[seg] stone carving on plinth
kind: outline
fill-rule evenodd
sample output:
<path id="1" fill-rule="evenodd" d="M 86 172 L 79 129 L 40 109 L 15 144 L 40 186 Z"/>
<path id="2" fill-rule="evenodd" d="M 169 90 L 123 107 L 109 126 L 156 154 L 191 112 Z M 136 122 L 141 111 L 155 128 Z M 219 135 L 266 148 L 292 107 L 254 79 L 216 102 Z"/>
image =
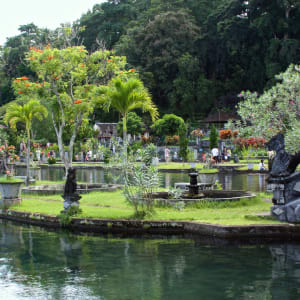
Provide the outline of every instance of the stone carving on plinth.
<path id="1" fill-rule="evenodd" d="M 273 160 L 271 170 L 269 170 L 268 189 L 273 191 L 273 198 L 272 200 L 274 205 L 271 208 L 271 214 L 281 221 L 289 222 L 293 223 L 300 222 L 300 172 L 296 172 L 296 168 L 300 162 L 300 152 L 292 155 L 285 151 L 284 137 L 283 134 L 279 133 L 270 140 L 267 144 L 268 150 L 277 152 Z"/>
<path id="2" fill-rule="evenodd" d="M 70 207 L 75 206 L 79 207 L 79 199 L 82 197 L 78 194 L 77 190 L 76 175 L 76 169 L 72 168 L 71 167 L 68 171 L 67 179 L 65 185 L 63 199 L 64 197 L 64 208 L 63 212 L 66 212 Z"/>

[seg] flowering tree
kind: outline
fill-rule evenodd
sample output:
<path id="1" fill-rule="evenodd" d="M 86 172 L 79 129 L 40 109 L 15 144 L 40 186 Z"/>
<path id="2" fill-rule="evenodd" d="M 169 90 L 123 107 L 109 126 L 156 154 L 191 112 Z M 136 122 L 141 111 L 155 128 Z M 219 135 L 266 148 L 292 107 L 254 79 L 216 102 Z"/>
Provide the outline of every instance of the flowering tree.
<path id="1" fill-rule="evenodd" d="M 26 58 L 32 70 L 36 72 L 38 78 L 38 82 L 32 82 L 27 78 L 22 78 L 15 82 L 15 89 L 19 96 L 23 97 L 29 94 L 35 93 L 47 100 L 58 143 L 60 155 L 67 173 L 72 164 L 73 150 L 75 140 L 83 120 L 93 111 L 94 103 L 92 95 L 94 90 L 97 85 L 104 85 L 125 67 L 126 62 L 125 57 L 121 57 L 113 56 L 112 52 L 104 50 L 97 51 L 89 55 L 83 46 L 70 47 L 63 49 L 52 48 L 48 45 L 44 49 L 30 48 L 30 51 L 26 54 Z M 71 136 L 69 141 L 64 140 L 63 133 L 67 124 L 71 125 Z M 68 141 L 68 157 L 65 156 L 65 145 Z"/>
<path id="2" fill-rule="evenodd" d="M 267 139 L 275 135 L 279 132 L 283 132 L 285 135 L 287 150 L 293 152 L 300 151 L 300 121 L 300 66 L 290 65 L 287 70 L 275 77 L 280 81 L 276 85 L 266 91 L 261 95 L 247 91 L 240 94 L 243 99 L 238 106 L 238 113 L 241 117 L 240 129 L 241 137 L 247 131 L 248 136 L 261 136 Z"/>

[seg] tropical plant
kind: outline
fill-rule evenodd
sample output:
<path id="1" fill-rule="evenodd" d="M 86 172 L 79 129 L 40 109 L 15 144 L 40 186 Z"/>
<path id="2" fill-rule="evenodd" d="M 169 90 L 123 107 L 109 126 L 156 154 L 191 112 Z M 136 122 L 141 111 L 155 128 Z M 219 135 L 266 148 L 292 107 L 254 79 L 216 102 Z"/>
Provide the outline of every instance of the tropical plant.
<path id="1" fill-rule="evenodd" d="M 143 112 L 149 112 L 151 116 L 153 121 L 158 117 L 158 111 L 155 105 L 152 101 L 150 95 L 148 91 L 144 86 L 142 81 L 134 77 L 126 78 L 120 76 L 112 79 L 107 86 L 103 86 L 96 90 L 95 96 L 98 96 L 99 103 L 108 111 L 112 107 L 114 108 L 121 114 L 123 122 L 123 136 L 124 150 L 127 154 L 127 121 L 128 113 L 135 109 L 142 109 Z"/>
<path id="2" fill-rule="evenodd" d="M 47 109 L 37 100 L 28 100 L 30 101 L 22 106 L 15 103 L 13 103 L 7 107 L 7 110 L 4 119 L 5 123 L 10 125 L 13 130 L 16 130 L 16 126 L 18 122 L 25 123 L 26 132 L 27 136 L 27 142 L 26 163 L 26 185 L 29 185 L 29 181 L 30 173 L 29 175 L 30 161 L 30 143 L 32 122 L 34 118 L 41 120 L 46 117 L 47 117 L 48 113 Z"/>
<path id="3" fill-rule="evenodd" d="M 135 213 L 135 218 L 143 218 L 148 215 L 154 213 L 154 193 L 158 191 L 159 187 L 160 177 L 158 171 L 155 167 L 151 166 L 137 166 L 133 164 L 127 164 L 123 170 L 124 172 L 124 185 L 123 192 L 125 196 L 127 201 L 134 207 Z"/>

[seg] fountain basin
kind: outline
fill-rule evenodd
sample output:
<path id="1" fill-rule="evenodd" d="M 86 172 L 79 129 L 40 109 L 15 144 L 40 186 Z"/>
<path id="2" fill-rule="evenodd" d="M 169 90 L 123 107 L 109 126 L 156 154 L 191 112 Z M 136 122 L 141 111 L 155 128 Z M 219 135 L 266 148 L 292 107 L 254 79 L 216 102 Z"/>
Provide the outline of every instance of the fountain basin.
<path id="1" fill-rule="evenodd" d="M 170 194 L 167 192 L 158 192 L 153 194 L 153 198 L 154 198 L 156 202 L 161 202 L 165 204 L 173 204 L 181 201 L 187 203 L 207 202 L 208 201 L 214 202 L 231 201 L 239 201 L 243 199 L 248 199 L 250 200 L 256 196 L 256 194 L 247 191 L 237 190 L 203 190 L 197 195 L 191 195 L 187 192 L 183 193 L 181 197 L 177 199 L 170 198 Z"/>

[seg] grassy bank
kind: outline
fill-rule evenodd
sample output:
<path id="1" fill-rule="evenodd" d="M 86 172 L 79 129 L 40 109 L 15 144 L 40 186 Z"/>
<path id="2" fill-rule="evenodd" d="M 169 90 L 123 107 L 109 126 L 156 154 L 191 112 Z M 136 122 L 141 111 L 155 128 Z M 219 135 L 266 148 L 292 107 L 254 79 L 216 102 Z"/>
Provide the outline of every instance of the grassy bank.
<path id="1" fill-rule="evenodd" d="M 254 217 L 249 218 L 248 215 L 253 215 L 264 212 L 270 212 L 271 202 L 266 202 L 264 198 L 271 196 L 265 194 L 261 194 L 257 197 L 250 200 L 243 200 L 239 202 L 206 203 L 190 205 L 181 210 L 178 210 L 172 207 L 156 207 L 155 212 L 152 216 L 145 219 L 150 220 L 174 220 L 203 222 L 212 224 L 233 225 L 262 224 L 279 224 L 278 221 L 271 220 Z M 77 217 L 89 218 L 112 219 L 132 219 L 134 211 L 132 206 L 127 203 L 121 191 L 115 192 L 95 192 L 83 195 L 79 203 L 83 213 Z M 63 207 L 63 200 L 60 195 L 42 195 L 40 196 L 27 194 L 22 196 L 23 200 L 21 204 L 11 207 L 11 209 L 20 211 L 41 213 L 51 215 L 59 215 Z"/>

